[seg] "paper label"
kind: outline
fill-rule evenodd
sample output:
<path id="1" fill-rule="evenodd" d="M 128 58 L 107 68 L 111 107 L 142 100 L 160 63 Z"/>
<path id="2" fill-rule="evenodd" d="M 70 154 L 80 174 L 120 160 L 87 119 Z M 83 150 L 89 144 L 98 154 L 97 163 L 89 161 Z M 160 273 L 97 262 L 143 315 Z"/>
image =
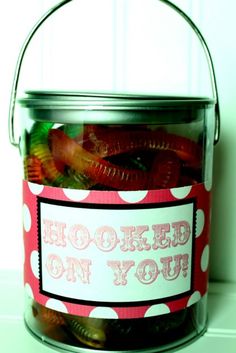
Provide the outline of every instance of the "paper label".
<path id="1" fill-rule="evenodd" d="M 111 191 L 86 191 L 56 188 L 29 183 L 24 181 L 24 217 L 26 261 L 25 266 L 25 283 L 26 287 L 35 300 L 56 310 L 70 313 L 74 315 L 111 318 L 133 318 L 154 316 L 182 309 L 196 302 L 206 293 L 208 276 L 210 192 L 201 184 L 168 190 L 119 192 Z"/>

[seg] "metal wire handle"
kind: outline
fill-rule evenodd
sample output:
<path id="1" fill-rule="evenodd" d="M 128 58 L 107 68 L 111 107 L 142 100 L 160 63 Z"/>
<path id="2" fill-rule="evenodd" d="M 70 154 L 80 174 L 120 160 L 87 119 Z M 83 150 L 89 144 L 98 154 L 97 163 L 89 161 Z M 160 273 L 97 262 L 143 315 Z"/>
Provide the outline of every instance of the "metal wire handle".
<path id="1" fill-rule="evenodd" d="M 13 146 L 17 147 L 19 146 L 19 142 L 15 135 L 15 126 L 14 119 L 17 91 L 19 82 L 20 72 L 25 53 L 30 42 L 34 35 L 42 24 L 56 11 L 63 6 L 74 0 L 64 0 L 59 3 L 47 11 L 39 20 L 32 29 L 24 42 L 19 54 L 15 70 L 12 87 L 10 102 L 8 126 L 9 138 L 10 142 Z M 194 31 L 200 41 L 205 53 L 210 73 L 211 82 L 213 94 L 213 97 L 215 101 L 215 130 L 214 145 L 219 141 L 220 133 L 220 116 L 219 99 L 216 78 L 213 62 L 209 49 L 205 40 L 203 36 L 195 24 L 188 15 L 184 12 L 177 6 L 168 0 L 158 0 L 170 7 L 183 17 L 185 21 L 189 24 Z"/>

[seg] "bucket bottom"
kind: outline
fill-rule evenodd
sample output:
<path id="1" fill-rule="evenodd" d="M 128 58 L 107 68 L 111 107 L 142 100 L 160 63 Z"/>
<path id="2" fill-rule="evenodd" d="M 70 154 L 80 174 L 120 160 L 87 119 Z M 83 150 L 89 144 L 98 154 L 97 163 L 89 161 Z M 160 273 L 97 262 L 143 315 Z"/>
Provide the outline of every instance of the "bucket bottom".
<path id="1" fill-rule="evenodd" d="M 78 317 L 59 313 L 53 310 L 54 316 L 52 314 L 52 310 L 42 306 L 33 301 L 31 306 L 28 306 L 25 312 L 25 323 L 28 330 L 40 341 L 60 351 L 66 352 L 83 353 L 114 352 L 130 352 L 137 353 L 145 352 L 150 353 L 172 351 L 190 343 L 206 332 L 206 298 L 204 297 L 197 303 L 183 310 L 173 313 L 150 318 L 129 320 L 97 319 Z"/>

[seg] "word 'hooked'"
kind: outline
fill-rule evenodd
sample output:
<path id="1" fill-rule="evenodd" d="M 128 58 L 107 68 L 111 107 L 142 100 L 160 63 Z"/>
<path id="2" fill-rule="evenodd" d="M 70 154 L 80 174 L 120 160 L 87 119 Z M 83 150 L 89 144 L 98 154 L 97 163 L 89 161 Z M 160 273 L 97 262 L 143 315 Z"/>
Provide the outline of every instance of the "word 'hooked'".
<path id="1" fill-rule="evenodd" d="M 83 250 L 94 244 L 101 252 L 111 252 L 119 245 L 121 251 L 125 252 L 130 251 L 144 251 L 163 249 L 185 245 L 189 240 L 191 233 L 190 226 L 187 221 L 182 221 L 160 224 L 153 224 L 150 228 L 148 225 L 130 226 L 120 226 L 118 230 L 110 226 L 105 225 L 97 228 L 92 237 L 91 233 L 87 227 L 81 224 L 76 224 L 69 226 L 65 223 L 48 219 L 43 219 L 43 240 L 45 244 L 54 245 L 58 247 L 66 247 L 68 243 L 72 245 L 72 247 L 78 250 Z"/>

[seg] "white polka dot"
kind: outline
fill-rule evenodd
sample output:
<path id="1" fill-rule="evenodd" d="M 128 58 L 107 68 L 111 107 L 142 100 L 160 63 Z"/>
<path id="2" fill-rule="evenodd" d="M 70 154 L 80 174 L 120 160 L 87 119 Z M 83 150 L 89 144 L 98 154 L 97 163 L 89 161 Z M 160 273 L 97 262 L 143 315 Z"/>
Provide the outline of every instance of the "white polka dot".
<path id="1" fill-rule="evenodd" d="M 205 222 L 205 218 L 204 211 L 202 209 L 198 209 L 196 215 L 196 237 L 199 237 L 202 233 L 204 226 Z"/>
<path id="2" fill-rule="evenodd" d="M 199 291 L 195 291 L 190 297 L 188 301 L 187 306 L 188 307 L 196 303 L 201 299 L 201 295 Z"/>
<path id="3" fill-rule="evenodd" d="M 31 220 L 31 216 L 29 208 L 25 203 L 23 206 L 23 225 L 26 232 L 29 232 L 31 228 L 32 221 Z"/>
<path id="4" fill-rule="evenodd" d="M 64 303 L 58 300 L 54 299 L 49 299 L 46 303 L 46 307 L 51 309 L 54 310 L 65 313 L 68 313 L 68 311 Z"/>
<path id="5" fill-rule="evenodd" d="M 117 319 L 118 317 L 117 313 L 111 308 L 107 307 L 97 307 L 91 311 L 89 317 L 96 318 L 113 319 Z"/>
<path id="6" fill-rule="evenodd" d="M 152 306 L 146 311 L 146 312 L 144 316 L 145 317 L 157 316 L 166 314 L 170 313 L 170 310 L 168 306 L 164 304 L 157 304 Z"/>
<path id="7" fill-rule="evenodd" d="M 30 256 L 30 261 L 31 269 L 33 273 L 36 278 L 39 278 L 39 256 L 38 251 L 34 250 L 34 252 L 33 250 Z"/>
<path id="8" fill-rule="evenodd" d="M 27 282 L 24 287 L 24 291 L 26 296 L 31 298 L 34 299 L 34 296 L 33 291 L 31 287 Z"/>
<path id="9" fill-rule="evenodd" d="M 183 199 L 188 196 L 188 195 L 191 191 L 192 187 L 191 185 L 187 186 L 178 188 L 175 188 L 171 189 L 171 192 L 174 197 L 179 199 Z"/>
<path id="10" fill-rule="evenodd" d="M 129 203 L 137 203 L 143 200 L 147 195 L 148 191 L 144 191 L 146 190 L 142 191 L 122 191 L 118 192 L 119 195 L 122 200 Z"/>
<path id="11" fill-rule="evenodd" d="M 201 268 L 203 272 L 206 272 L 208 268 L 209 260 L 209 245 L 206 245 L 203 251 L 201 258 Z"/>
<path id="12" fill-rule="evenodd" d="M 43 191 L 44 187 L 44 185 L 34 183 L 30 183 L 30 181 L 28 184 L 29 188 L 34 195 L 38 195 Z"/>
<path id="13" fill-rule="evenodd" d="M 63 191 L 66 197 L 73 201 L 81 201 L 88 197 L 88 196 L 90 192 L 89 190 L 80 190 L 70 189 L 65 188 Z"/>

